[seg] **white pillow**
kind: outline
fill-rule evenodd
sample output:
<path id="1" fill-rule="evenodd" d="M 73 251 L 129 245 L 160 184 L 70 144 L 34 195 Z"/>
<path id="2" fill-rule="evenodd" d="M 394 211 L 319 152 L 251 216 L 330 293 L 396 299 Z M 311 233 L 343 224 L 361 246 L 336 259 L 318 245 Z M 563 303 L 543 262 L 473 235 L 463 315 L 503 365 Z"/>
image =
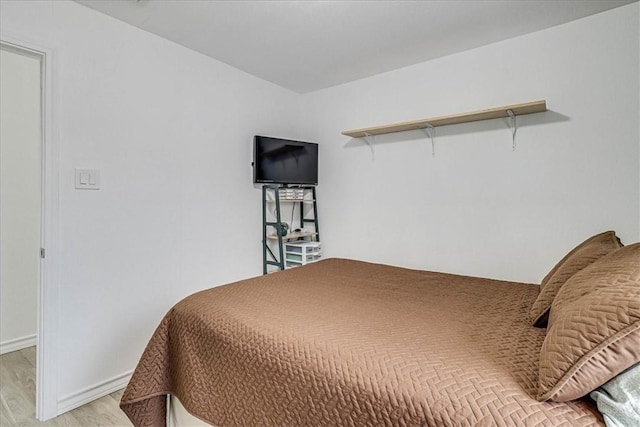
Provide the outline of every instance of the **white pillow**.
<path id="1" fill-rule="evenodd" d="M 598 409 L 603 415 L 607 427 L 619 427 L 640 426 L 640 363 L 631 367 L 592 392 L 589 396 L 596 401 Z"/>

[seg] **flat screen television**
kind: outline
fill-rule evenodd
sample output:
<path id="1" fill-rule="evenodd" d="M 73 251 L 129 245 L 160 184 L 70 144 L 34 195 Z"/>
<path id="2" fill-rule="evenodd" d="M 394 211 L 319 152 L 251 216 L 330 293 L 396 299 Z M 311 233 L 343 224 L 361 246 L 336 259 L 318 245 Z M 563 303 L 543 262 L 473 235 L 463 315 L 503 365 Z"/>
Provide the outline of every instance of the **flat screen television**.
<path id="1" fill-rule="evenodd" d="M 318 185 L 318 144 L 313 143 L 256 135 L 254 141 L 253 173 L 254 183 L 274 183 L 286 185 Z"/>

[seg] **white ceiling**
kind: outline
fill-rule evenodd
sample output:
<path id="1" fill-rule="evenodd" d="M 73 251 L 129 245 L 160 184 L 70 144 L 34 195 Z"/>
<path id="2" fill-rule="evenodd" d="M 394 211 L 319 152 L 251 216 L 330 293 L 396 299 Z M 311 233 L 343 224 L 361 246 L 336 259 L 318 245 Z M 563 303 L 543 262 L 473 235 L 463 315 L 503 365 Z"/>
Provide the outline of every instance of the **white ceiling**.
<path id="1" fill-rule="evenodd" d="M 533 0 L 381 1 L 259 1 L 179 0 L 75 0 L 80 3 L 286 88 L 302 93 L 340 84 L 557 25 L 633 2 L 638 0 Z"/>

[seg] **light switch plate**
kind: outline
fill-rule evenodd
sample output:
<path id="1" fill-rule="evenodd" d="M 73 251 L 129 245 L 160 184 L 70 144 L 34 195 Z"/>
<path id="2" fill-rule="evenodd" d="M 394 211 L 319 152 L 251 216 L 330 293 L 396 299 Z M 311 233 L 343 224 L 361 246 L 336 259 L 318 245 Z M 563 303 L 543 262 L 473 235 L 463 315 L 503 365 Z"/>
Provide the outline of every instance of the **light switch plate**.
<path id="1" fill-rule="evenodd" d="M 75 188 L 77 189 L 96 190 L 100 189 L 100 171 L 95 169 L 85 169 L 75 168 Z"/>

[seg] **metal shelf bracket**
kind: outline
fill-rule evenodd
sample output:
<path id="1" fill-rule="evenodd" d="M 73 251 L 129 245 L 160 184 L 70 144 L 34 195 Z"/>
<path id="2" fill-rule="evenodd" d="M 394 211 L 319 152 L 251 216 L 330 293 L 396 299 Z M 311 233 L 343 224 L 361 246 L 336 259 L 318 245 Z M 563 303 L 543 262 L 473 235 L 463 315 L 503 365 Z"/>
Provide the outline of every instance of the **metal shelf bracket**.
<path id="1" fill-rule="evenodd" d="M 374 147 L 375 143 L 375 135 L 369 134 L 370 133 L 365 133 L 364 137 L 362 137 L 362 138 L 369 147 L 371 151 L 372 159 L 373 160 L 375 160 L 375 151 Z"/>
<path id="2" fill-rule="evenodd" d="M 427 136 L 431 140 L 432 152 L 432 157 L 436 156 L 435 155 L 435 142 L 436 128 L 430 123 L 426 123 L 426 128 L 422 128 L 422 130 Z"/>
<path id="3" fill-rule="evenodd" d="M 512 150 L 515 151 L 516 147 L 516 135 L 517 129 L 516 116 L 512 110 L 508 109 L 509 110 L 505 110 L 510 118 L 510 127 L 512 134 Z"/>

